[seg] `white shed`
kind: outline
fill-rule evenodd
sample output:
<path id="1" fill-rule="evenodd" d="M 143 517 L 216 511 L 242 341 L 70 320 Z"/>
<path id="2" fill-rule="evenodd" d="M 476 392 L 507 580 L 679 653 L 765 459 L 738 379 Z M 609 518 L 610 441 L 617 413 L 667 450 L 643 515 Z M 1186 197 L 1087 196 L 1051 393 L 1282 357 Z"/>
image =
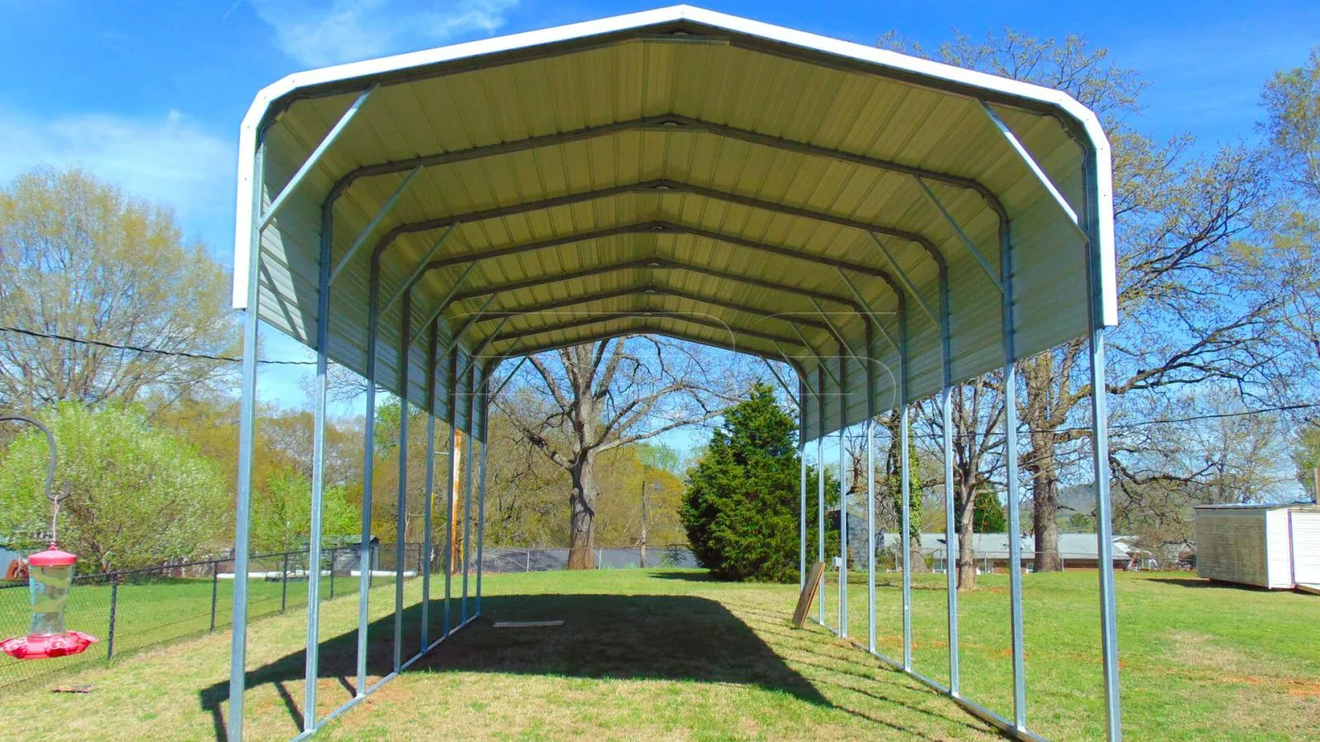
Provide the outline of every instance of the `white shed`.
<path id="1" fill-rule="evenodd" d="M 1206 578 L 1278 589 L 1291 589 L 1299 585 L 1320 585 L 1320 507 L 1309 503 L 1279 504 L 1240 504 L 1199 506 L 1195 508 L 1195 527 L 1198 575 Z"/>

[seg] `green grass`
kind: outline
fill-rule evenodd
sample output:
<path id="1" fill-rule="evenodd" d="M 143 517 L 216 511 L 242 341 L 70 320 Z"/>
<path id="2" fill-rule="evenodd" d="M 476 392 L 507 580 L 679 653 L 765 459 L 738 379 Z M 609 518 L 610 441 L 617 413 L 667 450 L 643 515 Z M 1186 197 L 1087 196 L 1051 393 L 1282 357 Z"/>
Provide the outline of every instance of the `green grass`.
<path id="1" fill-rule="evenodd" d="M 153 578 L 129 573 L 114 591 L 114 651 L 116 656 L 206 633 L 211 630 L 212 579 Z M 68 628 L 84 631 L 100 640 L 83 655 L 40 662 L 21 662 L 0 654 L 0 688 L 8 688 L 16 682 L 61 677 L 72 671 L 104 660 L 107 654 L 113 589 L 107 584 L 74 584 L 66 611 Z M 249 584 L 249 617 L 253 620 L 280 613 L 282 605 L 289 611 L 306 605 L 307 580 L 290 577 L 286 596 L 280 580 L 252 580 Z M 24 632 L 30 617 L 27 586 L 0 588 L 0 634 L 7 636 Z M 215 583 L 215 622 L 217 631 L 228 627 L 232 618 L 233 580 L 221 579 Z M 337 576 L 335 582 L 335 598 L 355 593 L 358 587 L 357 577 Z M 322 593 L 329 597 L 330 579 L 322 578 Z M 376 583 L 392 584 L 392 578 L 377 578 Z M 253 569 L 266 569 L 268 565 L 260 564 Z M 278 570 L 281 564 L 275 563 L 269 568 Z"/>
<path id="2" fill-rule="evenodd" d="M 331 739 L 457 737 L 510 739 L 613 738 L 860 738 L 913 735 L 940 738 L 990 737 L 993 731 L 921 684 L 893 671 L 818 627 L 796 632 L 787 625 L 796 591 L 793 586 L 723 584 L 709 581 L 698 571 L 503 574 L 485 579 L 484 617 L 326 729 Z M 1314 641 L 1320 598 L 1214 586 L 1187 575 L 1119 575 L 1120 636 L 1125 730 L 1131 739 L 1296 738 L 1320 729 L 1320 644 Z M 86 696 L 19 691 L 0 698 L 6 738 L 209 739 L 225 728 L 229 634 L 218 632 L 59 678 L 59 685 L 92 684 Z M 1055 739 L 1088 739 L 1103 736 L 1095 573 L 1026 576 L 1026 653 L 1030 727 Z M 301 713 L 305 613 L 294 611 L 256 623 L 250 629 L 247 731 L 252 739 L 292 737 Z M 1007 577 L 983 576 L 981 589 L 960 595 L 962 670 L 965 694 L 1006 715 L 1011 711 Z M 321 714 L 351 697 L 354 673 L 356 599 L 349 595 L 322 608 Z M 939 680 L 948 678 L 942 576 L 916 575 L 913 606 L 917 669 Z M 391 665 L 392 586 L 373 591 L 369 676 L 381 677 Z M 894 656 L 901 652 L 900 593 L 887 574 L 877 593 L 879 649 Z M 866 642 L 865 583 L 850 584 L 850 634 Z M 418 581 L 407 583 L 406 655 L 417 648 Z M 492 620 L 565 619 L 562 629 L 492 629 Z M 824 596 L 830 623 L 837 621 L 837 584 L 832 580 Z M 431 619 L 439 629 L 438 600 Z"/>

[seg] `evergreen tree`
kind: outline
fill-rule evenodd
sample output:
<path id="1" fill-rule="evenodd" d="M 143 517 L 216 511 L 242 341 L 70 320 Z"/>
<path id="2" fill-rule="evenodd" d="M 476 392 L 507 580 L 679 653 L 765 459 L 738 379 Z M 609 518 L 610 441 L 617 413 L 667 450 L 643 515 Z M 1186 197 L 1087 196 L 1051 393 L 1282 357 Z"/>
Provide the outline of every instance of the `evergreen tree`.
<path id="1" fill-rule="evenodd" d="M 759 382 L 751 389 L 750 398 L 727 410 L 722 427 L 713 432 L 707 452 L 690 471 L 681 516 L 692 548 L 699 562 L 720 579 L 791 582 L 798 577 L 800 459 L 797 452 L 797 429 L 792 417 L 777 405 L 771 386 Z M 816 541 L 816 507 L 808 507 L 808 554 L 813 554 Z M 814 467 L 808 469 L 808 493 L 815 495 L 818 474 Z M 827 480 L 825 492 L 837 502 L 838 485 Z"/>

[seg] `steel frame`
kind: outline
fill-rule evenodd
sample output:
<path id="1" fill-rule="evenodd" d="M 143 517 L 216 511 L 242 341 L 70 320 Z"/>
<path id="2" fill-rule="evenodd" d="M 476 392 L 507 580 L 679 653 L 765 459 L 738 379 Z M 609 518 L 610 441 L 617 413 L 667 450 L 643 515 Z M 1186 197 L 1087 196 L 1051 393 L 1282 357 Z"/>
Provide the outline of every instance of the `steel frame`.
<path id="1" fill-rule="evenodd" d="M 1097 510 L 1097 543 L 1102 565 L 1099 574 L 1107 730 L 1110 740 L 1121 739 L 1116 630 L 1110 516 L 1107 432 L 1107 404 L 1104 380 L 1104 335 L 1106 315 L 1112 312 L 1103 291 L 1105 247 L 1111 228 L 1102 218 L 1100 202 L 1108 197 L 1108 178 L 1101 175 L 1107 164 L 1107 153 L 1087 146 L 1084 165 L 1086 194 L 1080 218 L 1013 133 L 988 105 L 1009 96 L 1007 90 L 980 99 L 984 112 L 1036 178 L 1041 181 L 1071 223 L 1086 237 L 1089 343 L 1093 389 L 1092 404 L 1093 471 Z M 373 84 L 359 96 L 263 213 L 265 134 L 276 118 L 261 119 L 256 128 L 251 181 L 252 193 L 249 237 L 251 250 L 245 267 L 247 312 L 244 321 L 245 350 L 243 359 L 235 559 L 234 636 L 231 652 L 231 667 L 229 736 L 237 740 L 242 736 L 248 585 L 249 544 L 251 509 L 251 485 L 257 376 L 256 351 L 259 332 L 258 312 L 261 232 L 273 221 L 281 207 L 366 102 L 376 88 Z M 941 394 L 946 480 L 946 533 L 951 534 L 946 562 L 949 584 L 948 608 L 950 659 L 950 682 L 948 688 L 915 672 L 911 667 L 908 551 L 905 544 L 904 624 L 905 654 L 903 663 L 895 665 L 956 700 L 961 706 L 1017 737 L 1032 738 L 1036 736 L 1026 728 L 1024 668 L 1022 653 L 1020 553 L 1010 555 L 1013 572 L 1011 599 L 1014 664 L 1014 718 L 1011 722 L 962 697 L 959 687 L 957 636 L 957 605 L 952 556 L 952 537 L 956 532 L 952 518 L 951 431 L 952 384 L 949 321 L 949 295 L 947 269 L 936 245 L 924 236 L 890 230 L 882 225 L 866 225 L 826 214 L 795 209 L 750 198 L 687 185 L 664 182 L 651 186 L 659 190 L 679 190 L 755 208 L 764 208 L 862 229 L 872 235 L 883 234 L 919 243 L 940 266 L 940 296 L 939 319 L 879 241 L 874 239 L 921 307 L 940 326 L 945 388 Z M 976 182 L 910 168 L 905 172 L 894 163 L 864 162 L 867 158 L 849 153 L 823 151 L 809 144 L 771 138 L 757 143 L 803 153 L 830 157 L 871 165 L 912 177 L 991 281 L 1001 289 L 1005 364 L 1006 425 L 1008 438 L 1010 531 L 1017 531 L 1016 412 L 1013 404 L 1015 351 L 1014 346 L 1012 256 L 1007 216 L 995 197 Z M 313 451 L 314 466 L 311 523 L 313 537 L 319 537 L 323 485 L 324 430 L 330 285 L 357 253 L 423 167 L 438 163 L 410 162 L 407 168 L 390 169 L 396 163 L 386 163 L 356 171 L 338 181 L 322 205 L 322 230 L 319 314 L 317 334 L 316 421 Z M 360 592 L 358 680 L 355 698 L 316 721 L 315 686 L 319 647 L 318 640 L 319 580 L 309 580 L 309 598 L 307 674 L 307 706 L 304 712 L 304 737 L 361 701 L 364 697 L 398 675 L 429 650 L 479 615 L 481 575 L 480 555 L 482 527 L 478 524 L 477 613 L 450 630 L 449 577 L 452 569 L 446 568 L 446 588 L 445 635 L 431 645 L 424 644 L 422 651 L 403 663 L 399 654 L 401 587 L 396 585 L 395 649 L 395 671 L 371 686 L 365 688 L 365 626 L 367 606 L 367 583 L 370 567 L 370 521 L 372 445 L 374 422 L 376 321 L 384 307 L 379 307 L 379 254 L 389 240 L 418 224 L 392 229 L 373 252 L 371 276 L 368 333 L 368 424 L 364 443 L 366 476 L 363 507 L 362 579 Z M 331 227 L 334 202 L 357 177 L 407 171 L 405 177 L 336 265 L 331 265 Z M 1000 214 L 1000 264 L 996 272 L 955 220 L 926 181 L 975 190 Z M 448 380 L 451 455 L 453 451 L 455 403 L 458 383 L 457 362 L 460 355 L 460 333 L 455 333 L 451 347 Z M 817 461 L 823 464 L 824 412 L 824 377 L 829 371 L 823 362 L 817 364 L 817 380 L 820 392 L 814 392 L 818 406 Z M 747 138 L 748 132 L 730 131 L 708 122 L 654 121 L 650 125 L 697 125 L 717 135 Z M 425 325 L 432 333 L 428 409 L 434 405 L 435 349 L 436 320 L 444 306 Z M 907 439 L 907 367 L 904 359 L 900 372 L 901 435 Z M 473 431 L 475 416 L 474 359 L 469 355 L 467 368 L 469 398 L 468 430 Z M 806 533 L 805 503 L 806 471 L 804 458 L 801 482 L 801 565 L 805 567 Z M 820 476 L 818 493 L 819 557 L 824 559 L 824 476 Z M 497 148 L 514 152 L 518 147 L 541 146 L 527 141 L 491 146 L 484 154 L 495 154 Z M 903 444 L 904 516 L 908 516 L 907 446 Z M 468 470 L 466 527 L 470 530 L 471 473 L 472 457 L 469 453 L 466 464 Z M 734 36 L 735 42 L 784 56 L 787 52 Z M 846 501 L 841 498 L 841 549 L 846 557 Z M 802 367 L 789 361 L 798 373 L 801 387 L 800 399 L 805 403 L 808 388 Z M 468 542 L 464 542 L 464 613 L 467 607 L 467 582 Z M 845 352 L 856 357 L 841 341 L 839 379 L 846 375 Z M 479 492 L 479 514 L 484 502 L 485 445 L 482 454 L 482 482 Z M 449 217 L 449 231 L 434 245 L 433 254 L 456 227 L 458 220 Z M 870 429 L 874 423 L 868 419 L 868 464 L 874 464 Z M 473 151 L 432 156 L 461 158 L 481 156 Z M 428 493 L 432 487 L 433 451 L 428 452 Z M 868 412 L 873 411 L 874 395 L 868 370 Z M 900 356 L 906 360 L 906 321 L 904 317 Z M 490 395 L 482 394 L 483 427 L 487 418 Z M 840 413 L 842 427 L 847 391 L 841 385 Z M 312 546 L 319 574 L 319 538 L 313 538 Z M 593 195 L 577 194 L 568 198 L 591 198 L 614 195 L 596 191 Z M 956 91 L 967 82 L 951 78 L 947 85 Z M 842 614 L 838 634 L 847 635 L 846 614 Z M 583 131 L 566 135 L 580 138 L 604 133 Z M 424 590 L 429 584 L 429 552 L 424 575 Z M 639 189 L 636 185 L 605 190 L 620 192 Z M 401 446 L 401 477 L 406 459 L 406 446 Z M 452 512 L 453 477 L 447 477 Z M 841 585 L 841 606 L 845 604 L 846 578 Z M 1017 538 L 1010 539 L 1010 551 L 1019 551 Z M 405 357 L 410 340 L 405 332 L 402 341 Z M 806 417 L 803 405 L 800 427 L 806 433 Z M 482 374 L 483 391 L 489 388 L 488 375 Z M 433 432 L 434 410 L 427 409 L 431 417 L 428 428 Z M 499 214 L 488 213 L 469 216 L 486 219 Z M 637 121 L 610 125 L 619 130 Z M 819 620 L 824 625 L 824 606 L 821 600 Z M 399 374 L 406 378 L 408 363 L 404 362 Z M 550 207 L 554 198 L 539 203 L 542 208 Z M 868 338 L 867 353 L 869 363 L 873 346 Z M 432 229 L 443 224 L 428 224 L 420 229 Z M 841 428 L 840 433 L 840 464 L 843 460 Z M 450 293 L 456 292 L 463 279 L 458 280 Z M 1077 123 L 1064 121 L 1066 126 L 1077 127 Z M 468 449 L 475 445 L 469 434 Z M 386 308 L 395 300 L 392 296 L 386 303 Z M 422 631 L 425 638 L 427 629 L 424 621 Z M 365 172 L 378 167 L 381 172 Z M 493 332 L 484 345 L 494 339 Z M 537 352 L 529 348 L 518 352 Z M 904 539 L 909 530 L 904 524 Z M 801 446 L 805 451 L 805 434 Z M 425 270 L 414 271 L 414 277 Z"/>
<path id="2" fill-rule="evenodd" d="M 319 669 L 320 567 L 324 485 L 325 426 L 327 414 L 327 389 L 330 288 L 351 257 L 386 216 L 418 173 L 413 169 L 357 237 L 348 253 L 332 266 L 333 226 L 333 198 L 328 198 L 322 207 L 314 399 L 313 466 L 309 532 L 308 603 L 302 732 L 294 739 L 305 739 L 395 677 L 479 615 L 480 578 L 478 582 L 478 612 L 451 629 L 448 608 L 450 585 L 446 574 L 446 611 L 444 635 L 429 643 L 431 503 L 434 469 L 434 413 L 437 324 L 430 321 L 427 393 L 428 439 L 421 636 L 421 650 L 406 661 L 401 658 L 404 551 L 403 524 L 406 487 L 408 400 L 402 399 L 399 468 L 399 522 L 397 528 L 393 671 L 372 685 L 366 685 L 366 637 L 371 555 L 371 512 L 375 392 L 375 335 L 379 311 L 379 252 L 373 254 L 369 290 L 367 422 L 364 447 L 363 535 L 360 554 L 357 678 L 354 697 L 319 719 L 316 692 Z M 259 248 L 248 263 L 248 302 L 243 324 L 245 345 L 242 366 L 239 457 L 234 560 L 235 568 L 228 739 L 241 740 L 243 735 L 253 456 L 254 452 L 259 282 L 261 260 Z M 253 159 L 252 244 L 260 245 L 262 231 L 272 223 L 283 204 L 371 97 L 373 85 L 350 106 L 277 197 L 262 211 L 266 126 L 257 133 L 260 142 Z M 450 447 L 453 451 L 453 376 L 451 363 L 450 396 Z M 411 292 L 404 292 L 403 323 L 411 321 Z M 405 389 L 409 366 L 406 362 L 398 370 Z M 452 233 L 451 229 L 436 242 L 432 255 Z M 406 358 L 408 345 L 401 347 Z"/>
<path id="3" fill-rule="evenodd" d="M 875 649 L 874 556 L 873 512 L 868 512 L 869 550 L 868 578 L 870 599 L 868 644 L 851 643 L 955 700 L 963 708 L 1017 739 L 1042 739 L 1027 726 L 1023 622 L 1017 437 L 1015 329 L 1013 311 L 1013 260 L 1010 224 L 1006 214 L 1000 211 L 999 248 L 1000 263 L 997 272 L 922 178 L 914 176 L 923 192 L 992 283 L 1000 290 L 1004 360 L 1005 421 L 1010 562 L 1010 617 L 1013 676 L 1013 719 L 1008 719 L 961 695 L 959 666 L 957 588 L 953 538 L 957 533 L 953 509 L 952 474 L 952 381 L 948 268 L 939 249 L 927 250 L 939 268 L 939 309 L 931 307 L 876 233 L 870 236 L 906 290 L 941 331 L 943 386 L 941 397 L 945 486 L 947 608 L 950 682 L 948 687 L 914 670 L 912 663 L 910 556 L 910 479 L 908 445 L 906 315 L 900 318 L 900 459 L 902 495 L 903 609 L 904 656 L 899 663 Z M 1047 175 L 985 101 L 980 101 L 985 112 L 1032 174 L 1041 182 L 1070 222 L 1086 236 L 1089 340 L 1093 389 L 1092 408 L 1093 472 L 1097 502 L 1099 573 L 1107 739 L 1122 739 L 1118 675 L 1108 460 L 1106 395 L 1104 383 L 1104 337 L 1101 239 L 1097 203 L 1096 157 L 1087 155 L 1087 205 L 1080 220 Z M 846 639 L 846 572 L 841 570 L 840 625 L 836 630 L 825 623 L 823 597 L 819 602 L 819 624 Z M 868 383 L 867 467 L 873 479 L 873 389 Z M 846 509 L 841 505 L 841 556 L 846 557 Z M 802 553 L 800 563 L 805 564 L 805 521 L 802 517 Z M 817 442 L 820 461 L 824 411 L 817 413 L 822 425 Z M 805 458 L 801 486 L 802 506 L 805 510 Z M 818 377 L 823 390 L 825 365 L 818 365 Z M 840 428 L 840 473 L 843 477 L 842 434 Z M 801 408 L 801 427 L 805 430 L 805 408 Z M 823 516 L 823 494 L 817 507 Z M 841 378 L 835 380 L 846 395 Z M 861 294 L 850 285 L 860 303 Z M 819 552 L 823 560 L 823 535 Z"/>

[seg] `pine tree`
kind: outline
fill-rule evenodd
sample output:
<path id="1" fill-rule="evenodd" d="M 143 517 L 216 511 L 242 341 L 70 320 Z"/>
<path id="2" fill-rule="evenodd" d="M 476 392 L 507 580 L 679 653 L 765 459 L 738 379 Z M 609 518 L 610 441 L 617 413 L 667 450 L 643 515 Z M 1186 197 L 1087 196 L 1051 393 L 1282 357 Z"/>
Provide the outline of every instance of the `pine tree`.
<path id="1" fill-rule="evenodd" d="M 798 577 L 800 459 L 796 449 L 797 429 L 792 417 L 777 405 L 771 386 L 757 382 L 747 399 L 726 411 L 723 425 L 713 433 L 706 453 L 689 472 L 681 517 L 694 553 L 701 564 L 720 579 L 791 582 Z M 816 544 L 816 507 L 807 507 L 809 555 Z M 817 474 L 813 466 L 808 472 L 808 493 L 816 493 Z M 826 490 L 837 501 L 837 482 L 831 486 L 827 478 Z"/>

